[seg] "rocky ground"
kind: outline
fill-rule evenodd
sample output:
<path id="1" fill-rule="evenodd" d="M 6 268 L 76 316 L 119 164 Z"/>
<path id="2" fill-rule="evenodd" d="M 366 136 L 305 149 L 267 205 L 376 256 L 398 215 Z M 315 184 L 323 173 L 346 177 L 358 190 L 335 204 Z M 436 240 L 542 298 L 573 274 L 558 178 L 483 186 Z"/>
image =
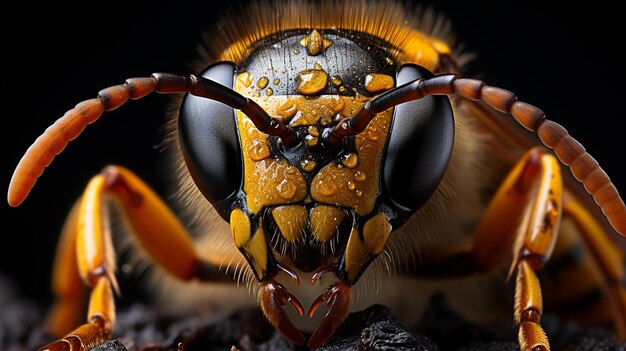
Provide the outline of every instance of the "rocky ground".
<path id="1" fill-rule="evenodd" d="M 273 350 L 298 351 L 307 349 L 289 344 L 269 325 L 259 309 L 253 308 L 242 309 L 221 320 L 210 315 L 197 315 L 178 320 L 155 312 L 144 305 L 138 304 L 120 309 L 114 339 L 92 350 L 96 351 L 195 351 L 268 351 Z M 355 350 L 420 350 L 499 351 L 520 350 L 515 340 L 516 332 L 512 326 L 504 325 L 487 328 L 471 324 L 451 310 L 442 296 L 436 296 L 423 318 L 421 325 L 411 330 L 397 322 L 391 312 L 383 306 L 374 305 L 365 310 L 351 315 L 330 342 L 315 350 L 324 351 Z M 37 327 L 44 309 L 33 302 L 20 298 L 9 281 L 0 277 L 0 349 L 10 351 L 32 351 L 52 340 Z M 576 351 L 626 351 L 626 343 L 613 339 L 606 330 L 598 329 L 585 330 L 568 323 L 561 323 L 557 317 L 547 314 L 544 319 L 544 326 L 549 334 L 553 350 Z"/>

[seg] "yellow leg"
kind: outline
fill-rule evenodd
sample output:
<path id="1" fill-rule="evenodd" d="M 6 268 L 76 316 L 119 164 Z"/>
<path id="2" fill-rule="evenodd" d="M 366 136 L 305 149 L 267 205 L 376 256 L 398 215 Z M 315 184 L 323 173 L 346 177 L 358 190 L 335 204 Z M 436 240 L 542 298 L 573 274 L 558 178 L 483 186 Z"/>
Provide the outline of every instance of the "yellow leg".
<path id="1" fill-rule="evenodd" d="M 52 290 L 56 298 L 54 305 L 49 311 L 46 318 L 45 326 L 45 330 L 52 335 L 59 337 L 65 334 L 82 321 L 84 317 L 87 293 L 86 289 L 81 280 L 77 265 L 76 254 L 76 229 L 79 201 L 73 207 L 63 227 L 57 249 L 56 256 L 52 272 Z"/>
<path id="2" fill-rule="evenodd" d="M 606 289 L 606 294 L 612 306 L 611 310 L 613 314 L 613 318 L 618 336 L 623 339 L 626 339 L 626 270 L 624 260 L 624 255 L 610 239 L 608 235 L 588 211 L 573 198 L 566 195 L 564 203 L 564 215 L 572 218 L 580 231 L 584 241 L 595 261 L 598 265 L 603 278 Z"/>
<path id="3" fill-rule="evenodd" d="M 549 350 L 549 342 L 540 324 L 543 308 L 540 284 L 534 270 L 542 268 L 551 255 L 555 245 L 562 211 L 562 181 L 558 162 L 552 155 L 544 153 L 538 149 L 531 149 L 515 167 L 498 190 L 475 231 L 473 248 L 471 254 L 475 267 L 480 271 L 489 271 L 498 265 L 508 254 L 508 247 L 513 247 L 513 260 L 510 275 L 517 269 L 515 309 L 515 321 L 519 326 L 519 341 L 521 350 Z"/>
<path id="4" fill-rule="evenodd" d="M 111 335 L 115 322 L 114 293 L 118 288 L 114 273 L 115 269 L 114 255 L 112 247 L 107 206 L 110 197 L 117 200 L 140 246 L 156 264 L 172 275 L 182 280 L 198 279 L 213 281 L 230 281 L 217 267 L 218 262 L 211 263 L 201 260 L 195 250 L 192 240 L 182 224 L 155 193 L 136 176 L 126 169 L 116 166 L 110 166 L 90 181 L 81 199 L 71 212 L 64 228 L 54 271 L 54 289 L 58 300 L 48 319 L 48 325 L 57 325 L 50 330 L 57 334 L 66 332 L 74 321 L 81 304 L 79 297 L 81 291 L 80 280 L 92 288 L 87 316 L 87 322 L 41 350 L 62 351 L 87 350 L 107 340 Z"/>

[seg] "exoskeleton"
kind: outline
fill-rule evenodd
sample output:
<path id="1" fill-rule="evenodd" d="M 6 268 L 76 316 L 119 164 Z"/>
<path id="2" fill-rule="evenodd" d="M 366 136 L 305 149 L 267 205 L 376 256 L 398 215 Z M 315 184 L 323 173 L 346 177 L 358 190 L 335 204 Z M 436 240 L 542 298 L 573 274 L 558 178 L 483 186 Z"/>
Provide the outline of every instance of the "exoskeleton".
<path id="1" fill-rule="evenodd" d="M 225 270 L 232 265 L 251 286 L 266 317 L 289 342 L 316 347 L 327 341 L 356 304 L 352 302 L 357 288 L 368 302 L 378 298 L 363 281 L 412 278 L 427 279 L 465 277 L 508 268 L 508 275 L 515 278 L 514 318 L 519 328 L 519 343 L 523 350 L 548 350 L 550 345 L 541 326 L 544 299 L 538 274 L 552 256 L 561 257 L 577 244 L 584 243 L 595 268 L 583 266 L 580 271 L 597 269 L 595 279 L 605 287 L 607 311 L 618 335 L 626 337 L 626 295 L 623 251 L 609 239 L 614 231 L 626 235 L 626 208 L 615 187 L 600 166 L 562 126 L 549 120 L 540 109 L 520 100 L 511 92 L 462 75 L 465 58 L 445 37 L 419 27 L 423 18 L 406 11 L 400 3 L 369 1 L 292 2 L 252 3 L 243 17 L 226 19 L 207 53 L 210 59 L 197 75 L 158 73 L 101 90 L 96 98 L 82 102 L 54 123 L 28 150 L 15 170 L 7 200 L 15 207 L 24 200 L 45 168 L 87 125 L 132 99 L 139 99 L 153 92 L 182 95 L 169 125 L 169 151 L 178 180 L 179 206 L 194 223 L 183 222 L 164 200 L 129 169 L 112 164 L 91 179 L 67 219 L 56 264 L 58 301 L 49 316 L 48 326 L 61 337 L 43 350 L 85 350 L 110 338 L 115 324 L 115 292 L 118 288 L 111 240 L 110 207 L 121 213 L 139 247 L 152 262 L 180 281 L 236 282 Z M 74 300 L 81 279 L 91 290 L 87 323 L 77 326 L 80 308 Z M 541 144 L 509 139 L 512 122 L 537 134 Z M 602 210 L 606 218 L 595 215 L 582 192 L 583 186 Z M 564 182 L 561 166 L 566 164 L 581 185 Z"/>

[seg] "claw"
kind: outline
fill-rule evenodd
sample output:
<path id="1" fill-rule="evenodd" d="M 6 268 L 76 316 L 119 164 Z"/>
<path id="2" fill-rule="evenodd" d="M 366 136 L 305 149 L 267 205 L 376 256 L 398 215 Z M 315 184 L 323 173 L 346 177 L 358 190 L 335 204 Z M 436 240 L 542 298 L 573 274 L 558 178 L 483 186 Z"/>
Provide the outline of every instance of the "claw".
<path id="1" fill-rule="evenodd" d="M 260 303 L 265 314 L 270 321 L 281 334 L 288 340 L 294 344 L 299 345 L 305 344 L 306 340 L 302 333 L 294 326 L 287 315 L 284 310 L 285 302 L 290 302 L 301 316 L 304 314 L 304 309 L 298 299 L 290 293 L 284 287 L 273 280 L 269 280 L 262 285 L 260 293 Z"/>
<path id="2" fill-rule="evenodd" d="M 326 304 L 328 310 L 319 324 L 309 339 L 307 346 L 310 348 L 315 348 L 325 343 L 334 333 L 337 328 L 344 320 L 347 317 L 351 303 L 351 286 L 345 282 L 339 281 L 330 286 L 328 290 L 323 294 L 317 297 L 311 306 L 308 312 L 308 316 L 312 317 L 317 309 L 322 303 Z"/>
<path id="3" fill-rule="evenodd" d="M 277 268 L 281 271 L 287 274 L 288 276 L 294 280 L 295 284 L 299 286 L 300 285 L 300 281 L 298 275 L 292 270 L 280 264 L 276 264 Z"/>
<path id="4" fill-rule="evenodd" d="M 311 285 L 315 285 L 317 281 L 321 279 L 324 275 L 331 272 L 336 273 L 337 271 L 337 266 L 336 264 L 333 264 L 322 267 L 321 267 L 315 271 L 311 279 Z"/>

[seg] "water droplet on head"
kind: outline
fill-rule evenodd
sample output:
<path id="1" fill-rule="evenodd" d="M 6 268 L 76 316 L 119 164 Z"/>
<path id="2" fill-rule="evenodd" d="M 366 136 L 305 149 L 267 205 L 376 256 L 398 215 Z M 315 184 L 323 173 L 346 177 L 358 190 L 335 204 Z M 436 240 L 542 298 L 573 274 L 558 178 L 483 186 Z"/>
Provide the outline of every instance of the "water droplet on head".
<path id="1" fill-rule="evenodd" d="M 300 165 L 304 171 L 309 172 L 310 172 L 314 171 L 318 163 L 313 160 L 305 160 L 301 162 Z"/>
<path id="2" fill-rule="evenodd" d="M 308 55 L 315 56 L 320 54 L 332 44 L 332 41 L 325 38 L 314 28 L 309 34 L 300 40 L 300 44 L 306 47 Z"/>
<path id="3" fill-rule="evenodd" d="M 318 137 L 319 135 L 319 130 L 314 126 L 309 126 L 307 129 L 307 131 L 311 136 Z"/>
<path id="4" fill-rule="evenodd" d="M 348 168 L 353 168 L 357 166 L 358 162 L 358 158 L 356 154 L 354 153 L 349 153 L 344 155 L 343 155 L 341 160 L 342 164 Z"/>
<path id="5" fill-rule="evenodd" d="M 249 127 L 247 130 L 247 132 L 248 136 L 252 139 L 256 139 L 260 137 L 260 131 L 255 127 Z"/>
<path id="6" fill-rule="evenodd" d="M 296 191 L 296 186 L 287 180 L 287 179 L 283 179 L 276 187 L 277 190 L 280 196 L 286 199 L 289 199 L 293 197 Z"/>
<path id="7" fill-rule="evenodd" d="M 263 141 L 253 141 L 252 145 L 248 148 L 248 153 L 250 158 L 255 161 L 260 161 L 269 157 L 270 155 L 269 149 Z"/>
<path id="8" fill-rule="evenodd" d="M 338 86 L 342 85 L 343 81 L 342 80 L 339 76 L 332 76 L 331 78 L 331 82 L 334 86 L 338 87 Z"/>
<path id="9" fill-rule="evenodd" d="M 336 192 L 337 188 L 336 184 L 332 181 L 328 180 L 330 181 L 320 181 L 319 188 L 319 190 L 322 195 L 329 196 L 333 195 Z"/>
<path id="10" fill-rule="evenodd" d="M 366 75 L 364 85 L 366 90 L 371 93 L 375 93 L 383 91 L 388 90 L 394 87 L 394 81 L 392 77 L 388 75 L 384 74 L 379 74 L 374 73 Z"/>
<path id="11" fill-rule="evenodd" d="M 325 115 L 320 118 L 320 124 L 323 126 L 327 126 L 331 124 L 332 122 L 331 117 L 327 115 Z"/>
<path id="12" fill-rule="evenodd" d="M 266 77 L 261 77 L 257 82 L 257 86 L 261 89 L 263 89 L 268 85 L 269 81 L 270 80 Z"/>
<path id="13" fill-rule="evenodd" d="M 312 95 L 317 94 L 324 90 L 326 86 L 328 78 L 328 74 L 324 71 L 319 69 L 312 69 L 299 72 L 296 76 L 296 82 L 298 85 L 297 92 L 304 95 Z"/>
<path id="14" fill-rule="evenodd" d="M 354 174 L 354 176 L 355 180 L 361 182 L 365 180 L 366 178 L 366 174 L 364 172 L 360 171 L 356 171 Z"/>
<path id="15" fill-rule="evenodd" d="M 345 103 L 343 99 L 342 99 L 338 96 L 333 96 L 331 99 L 331 100 L 332 101 L 331 108 L 334 113 L 338 113 L 342 111 L 344 109 Z"/>
<path id="16" fill-rule="evenodd" d="M 305 142 L 307 146 L 311 147 L 316 146 L 319 142 L 319 138 L 315 136 L 310 135 L 306 135 L 304 138 L 304 142 Z"/>
<path id="17" fill-rule="evenodd" d="M 278 115 L 284 118 L 289 119 L 293 117 L 296 113 L 298 110 L 297 104 L 293 101 L 291 99 L 287 99 L 278 107 L 277 111 Z"/>
<path id="18" fill-rule="evenodd" d="M 356 186 L 354 182 L 350 181 L 348 181 L 347 184 L 348 189 L 353 190 L 354 190 Z"/>
<path id="19" fill-rule="evenodd" d="M 367 137 L 368 135 L 368 139 L 373 141 L 377 141 L 379 138 L 378 134 L 374 132 L 368 132 Z"/>

